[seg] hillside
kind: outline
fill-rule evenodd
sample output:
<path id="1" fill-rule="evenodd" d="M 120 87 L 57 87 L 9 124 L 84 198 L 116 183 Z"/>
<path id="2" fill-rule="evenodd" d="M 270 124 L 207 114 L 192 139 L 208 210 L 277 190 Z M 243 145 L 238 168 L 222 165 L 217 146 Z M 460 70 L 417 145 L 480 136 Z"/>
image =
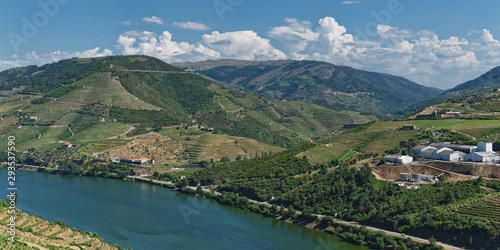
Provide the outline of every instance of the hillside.
<path id="1" fill-rule="evenodd" d="M 324 62 L 310 61 L 295 61 L 289 60 L 277 61 L 255 62 L 232 60 L 217 60 L 194 63 L 181 63 L 176 65 L 188 71 L 198 73 L 218 81 L 226 86 L 234 88 L 242 88 L 257 92 L 273 98 L 289 100 L 303 100 L 334 107 L 340 107 L 349 109 L 360 110 L 377 114 L 396 114 L 399 110 L 440 94 L 439 90 L 425 87 L 401 77 L 385 74 L 360 70 L 345 66 L 339 66 Z"/>
<path id="2" fill-rule="evenodd" d="M 116 245 L 112 245 L 106 242 L 96 234 L 88 232 L 83 232 L 77 229 L 71 229 L 65 222 L 51 222 L 43 219 L 39 216 L 27 214 L 17 210 L 16 233 L 16 243 L 10 242 L 7 237 L 9 229 L 7 225 L 11 216 L 9 213 L 8 205 L 2 199 L 0 207 L 0 219 L 2 223 L 0 226 L 0 232 L 2 236 L 0 238 L 0 248 L 3 249 L 91 249 L 114 250 L 123 249 Z"/>
<path id="3" fill-rule="evenodd" d="M 453 88 L 446 91 L 439 95 L 424 101 L 418 103 L 412 106 L 408 110 L 409 112 L 421 109 L 430 106 L 444 103 L 450 100 L 475 94 L 485 92 L 490 92 L 500 88 L 500 66 L 495 68 L 494 68 L 475 79 L 466 82 L 458 85 Z"/>
<path id="4" fill-rule="evenodd" d="M 284 101 L 261 97 L 244 91 L 228 89 L 200 76 L 182 70 L 151 57 L 141 56 L 115 56 L 109 57 L 65 60 L 47 65 L 16 68 L 0 72 L 0 113 L 2 120 L 0 127 L 0 140 L 4 141 L 11 135 L 16 137 L 16 145 L 19 150 L 43 150 L 60 147 L 65 141 L 78 145 L 97 144 L 104 141 L 152 132 L 161 132 L 162 128 L 174 126 L 191 126 L 204 133 L 249 138 L 250 148 L 256 148 L 255 151 L 243 151 L 228 157 L 232 159 L 238 155 L 246 155 L 250 152 L 262 153 L 265 148 L 260 143 L 281 147 L 287 147 L 324 136 L 346 124 L 366 122 L 377 118 L 354 111 L 332 108 L 302 101 Z M 206 136 L 200 137 L 204 146 L 202 151 L 188 147 L 184 147 L 192 154 L 178 152 L 176 160 L 206 159 L 211 146 L 206 141 L 215 143 L 220 140 L 206 140 Z M 185 159 L 186 154 L 194 157 Z"/>
<path id="5" fill-rule="evenodd" d="M 392 121 L 379 121 L 368 123 L 348 132 L 340 133 L 276 153 L 261 157 L 242 160 L 203 168 L 188 177 L 191 186 L 201 184 L 222 193 L 221 203 L 255 211 L 267 215 L 288 217 L 299 222 L 309 215 L 320 214 L 358 223 L 425 238 L 435 238 L 439 241 L 470 249 L 496 249 L 498 245 L 498 233 L 500 228 L 496 220 L 497 210 L 480 211 L 479 207 L 484 204 L 490 204 L 490 195 L 498 195 L 500 181 L 484 182 L 481 178 L 455 173 L 449 173 L 452 163 L 438 162 L 444 166 L 437 169 L 433 163 L 421 162 L 404 165 L 400 164 L 384 164 L 380 159 L 387 154 L 408 153 L 411 146 L 427 144 L 432 141 L 471 144 L 491 138 L 500 128 L 498 120 L 479 120 L 448 119 L 444 120 Z M 416 189 L 403 189 L 388 180 L 398 179 L 401 173 L 410 172 L 444 175 L 439 183 L 426 185 L 422 184 Z M 272 208 L 247 206 L 243 197 L 272 204 Z M 493 166 L 488 164 L 474 165 L 464 163 L 466 168 L 476 170 Z M 416 130 L 401 129 L 403 125 L 411 122 L 417 126 Z M 302 215 L 294 216 L 284 211 L 283 206 L 289 211 L 300 210 Z M 489 170 L 480 174 L 484 178 L 493 176 Z M 388 248 L 395 245 L 391 243 L 385 243 Z"/>
<path id="6" fill-rule="evenodd" d="M 463 95 L 439 104 L 430 106 L 410 117 L 411 118 L 419 119 L 423 117 L 432 118 L 439 118 L 440 115 L 445 115 L 450 112 L 457 113 L 456 118 L 467 119 L 500 119 L 500 92 L 495 89 L 494 91 L 482 92 L 467 95 Z"/>

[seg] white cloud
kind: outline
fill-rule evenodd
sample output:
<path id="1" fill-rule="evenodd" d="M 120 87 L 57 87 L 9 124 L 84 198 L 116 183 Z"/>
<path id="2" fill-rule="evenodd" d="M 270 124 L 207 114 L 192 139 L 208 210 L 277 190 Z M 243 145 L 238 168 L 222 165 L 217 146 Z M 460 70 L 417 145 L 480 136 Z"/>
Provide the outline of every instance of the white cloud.
<path id="1" fill-rule="evenodd" d="M 202 36 L 203 44 L 207 45 L 207 47 L 219 52 L 223 58 L 232 58 L 248 60 L 267 60 L 286 59 L 286 55 L 282 52 L 271 45 L 269 40 L 261 38 L 253 31 L 241 31 L 221 33 L 214 31 L 210 34 L 206 34 Z"/>
<path id="2" fill-rule="evenodd" d="M 293 18 L 285 18 L 284 23 L 285 21 L 286 26 L 275 27 L 268 32 L 269 36 L 278 40 L 284 43 L 293 52 L 304 49 L 309 42 L 317 40 L 319 36 L 319 33 L 315 32 L 311 29 L 311 22 L 307 21 L 301 21 L 297 19 Z"/>
<path id="3" fill-rule="evenodd" d="M 122 54 L 144 54 L 157 57 L 168 62 L 195 61 L 224 58 L 230 58 L 252 60 L 262 60 L 285 59 L 285 54 L 271 46 L 269 40 L 261 38 L 254 31 L 242 31 L 222 33 L 215 31 L 210 34 L 206 34 L 202 36 L 202 40 L 195 44 L 173 41 L 171 32 L 165 31 L 160 35 L 146 31 L 129 31 L 119 36 L 117 48 L 120 49 Z"/>
<path id="4" fill-rule="evenodd" d="M 269 36 L 282 43 L 290 49 L 289 57 L 300 60 L 318 60 L 347 65 L 362 69 L 382 72 L 404 76 L 422 84 L 444 88 L 448 88 L 476 77 L 500 63 L 500 42 L 494 38 L 488 30 L 473 32 L 478 38 L 470 40 L 453 36 L 441 40 L 433 31 L 425 30 L 412 30 L 402 29 L 388 25 L 377 25 L 377 33 L 380 39 L 368 41 L 355 39 L 349 32 L 332 17 L 326 17 L 319 20 L 315 29 L 309 22 L 289 18 L 285 19 L 285 26 L 279 26 L 270 29 Z"/>
<path id="5" fill-rule="evenodd" d="M 362 2 L 361 1 L 357 1 L 347 0 L 346 1 L 342 1 L 341 4 L 346 5 L 354 4 L 358 4 Z"/>
<path id="6" fill-rule="evenodd" d="M 172 26 L 184 29 L 196 30 L 205 31 L 203 30 L 208 30 L 212 29 L 208 26 L 202 23 L 196 22 L 191 22 L 187 21 L 189 22 L 176 22 L 172 23 Z"/>
<path id="7" fill-rule="evenodd" d="M 125 26 L 131 26 L 131 22 L 129 21 L 122 21 L 118 23 L 122 25 Z"/>
<path id="8" fill-rule="evenodd" d="M 154 16 L 150 17 L 146 17 L 142 18 L 143 21 L 148 23 L 161 25 L 164 24 L 161 18 Z"/>
<path id="9" fill-rule="evenodd" d="M 292 18 L 285 18 L 283 25 L 270 28 L 267 34 L 271 40 L 262 37 L 252 30 L 225 32 L 215 31 L 202 35 L 198 41 L 190 42 L 176 41 L 170 32 L 165 31 L 160 34 L 148 31 L 136 30 L 127 31 L 118 37 L 116 48 L 123 54 L 144 54 L 154 56 L 168 62 L 196 61 L 225 58 L 253 60 L 273 60 L 290 58 L 300 60 L 317 60 L 350 66 L 366 70 L 388 73 L 403 76 L 422 84 L 446 89 L 463 82 L 475 78 L 500 63 L 500 41 L 487 30 L 473 31 L 466 37 L 453 36 L 441 38 L 433 31 L 404 29 L 388 25 L 377 25 L 378 40 L 358 40 L 343 26 L 332 17 L 326 17 L 313 24 L 309 21 Z M 58 51 L 46 54 L 38 54 L 34 52 L 24 55 L 14 55 L 9 58 L 0 58 L 0 69 L 3 69 L 31 64 L 41 64 L 66 58 L 111 55 L 111 51 L 96 49 L 71 53 Z M 203 27 L 201 23 L 182 22 L 174 24 L 188 28 Z M 286 54 L 273 46 L 274 42 L 283 44 L 287 49 Z"/>
<path id="10" fill-rule="evenodd" d="M 160 35 L 146 31 L 129 31 L 119 36 L 117 48 L 121 50 L 121 53 L 126 55 L 141 54 L 153 56 L 168 62 L 197 61 L 211 59 L 216 59 L 220 58 L 220 54 L 217 52 L 208 48 L 201 44 L 190 44 L 186 42 L 180 42 L 172 41 L 172 36 L 170 32 L 165 31 Z"/>
<path id="11" fill-rule="evenodd" d="M 98 46 L 96 48 L 84 51 L 78 52 L 72 52 L 56 51 L 49 53 L 43 53 L 39 54 L 33 51 L 22 56 L 17 55 L 13 55 L 12 58 L 16 60 L 0 60 L 0 70 L 5 70 L 14 67 L 18 67 L 30 65 L 41 65 L 54 62 L 65 59 L 73 58 L 75 57 L 82 58 L 97 57 L 108 56 L 112 55 L 112 51 L 108 49 L 101 50 Z"/>

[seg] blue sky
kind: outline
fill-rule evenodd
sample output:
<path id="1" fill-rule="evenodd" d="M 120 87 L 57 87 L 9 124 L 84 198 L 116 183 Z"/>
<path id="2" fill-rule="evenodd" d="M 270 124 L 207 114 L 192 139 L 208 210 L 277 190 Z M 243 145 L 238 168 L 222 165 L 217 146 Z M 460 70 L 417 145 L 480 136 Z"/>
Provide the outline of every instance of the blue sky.
<path id="1" fill-rule="evenodd" d="M 424 85 L 445 89 L 474 78 L 500 64 L 500 1 L 489 1 L 361 0 L 262 1 L 258 0 L 188 0 L 180 1 L 150 0 L 135 1 L 55 0 L 41 0 L 37 1 L 20 0 L 16 1 L 2 1 L 0 11 L 0 70 L 31 64 L 42 64 L 66 58 L 127 54 L 145 54 L 157 57 L 167 62 L 194 61 L 224 58 L 231 58 L 251 60 L 302 59 L 317 60 L 403 76 Z"/>

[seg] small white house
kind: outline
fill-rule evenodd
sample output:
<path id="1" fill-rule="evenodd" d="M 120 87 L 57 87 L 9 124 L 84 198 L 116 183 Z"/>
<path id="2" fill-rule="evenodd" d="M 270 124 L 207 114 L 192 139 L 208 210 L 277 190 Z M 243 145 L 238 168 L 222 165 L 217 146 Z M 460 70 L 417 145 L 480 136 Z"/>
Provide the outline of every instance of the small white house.
<path id="1" fill-rule="evenodd" d="M 413 161 L 413 157 L 409 156 L 390 155 L 387 155 L 383 157 L 385 158 L 384 159 L 389 162 L 398 163 L 407 164 L 412 162 Z"/>

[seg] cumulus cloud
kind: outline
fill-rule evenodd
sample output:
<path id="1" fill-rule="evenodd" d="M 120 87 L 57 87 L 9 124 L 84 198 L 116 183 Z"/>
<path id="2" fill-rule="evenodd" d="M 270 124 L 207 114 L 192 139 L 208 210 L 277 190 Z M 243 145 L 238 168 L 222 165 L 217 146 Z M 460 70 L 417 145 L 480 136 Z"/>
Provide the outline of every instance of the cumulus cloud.
<path id="1" fill-rule="evenodd" d="M 269 40 L 259 37 L 255 31 L 241 31 L 221 33 L 214 31 L 210 34 L 206 34 L 202 36 L 203 42 L 208 47 L 220 53 L 223 58 L 236 58 L 248 60 L 267 60 L 284 59 L 286 58 L 285 54 L 271 45 Z"/>
<path id="2" fill-rule="evenodd" d="M 18 67 L 30 65 L 41 65 L 54 62 L 65 59 L 73 58 L 75 57 L 82 58 L 97 57 L 108 56 L 112 55 L 112 51 L 108 49 L 101 50 L 98 46 L 95 48 L 84 51 L 78 52 L 72 52 L 56 51 L 49 53 L 37 53 L 33 51 L 22 56 L 18 55 L 15 55 L 11 58 L 15 60 L 0 60 L 0 70 L 3 70 L 15 67 Z"/>
<path id="3" fill-rule="evenodd" d="M 143 21 L 148 23 L 161 25 L 164 24 L 163 20 L 161 18 L 154 16 L 150 17 L 146 17 L 142 18 Z"/>
<path id="4" fill-rule="evenodd" d="M 293 18 L 285 18 L 284 23 L 287 25 L 272 28 L 268 33 L 269 36 L 276 39 L 281 41 L 293 52 L 304 49 L 309 42 L 317 40 L 319 36 L 319 33 L 315 32 L 311 29 L 311 22 L 307 21 L 301 21 L 297 19 Z"/>
<path id="5" fill-rule="evenodd" d="M 172 26 L 184 29 L 196 30 L 205 31 L 203 30 L 208 30 L 212 29 L 208 26 L 202 23 L 196 22 L 191 22 L 187 21 L 189 22 L 176 22 L 172 23 Z"/>
<path id="6" fill-rule="evenodd" d="M 349 30 L 332 17 L 325 17 L 315 23 L 294 18 L 285 18 L 282 25 L 270 28 L 267 34 L 269 40 L 250 30 L 227 32 L 212 31 L 201 36 L 199 40 L 194 42 L 176 41 L 168 30 L 158 33 L 140 30 L 130 30 L 120 35 L 117 40 L 116 49 L 125 55 L 138 54 L 152 55 L 168 62 L 196 61 L 226 58 L 253 60 L 273 60 L 290 58 L 300 60 L 317 60 L 350 66 L 362 69 L 400 75 L 425 85 L 439 87 L 445 89 L 474 78 L 500 64 L 500 41 L 487 30 L 471 31 L 467 37 L 440 37 L 432 30 L 410 30 L 388 25 L 377 25 L 376 30 L 377 38 L 370 40 L 362 40 L 355 38 Z M 58 51 L 45 54 L 29 53 L 25 55 L 16 55 L 10 58 L 0 58 L 0 69 L 51 62 L 66 58 L 112 55 L 111 50 L 101 50 L 97 47 L 91 50 L 70 53 Z M 180 22 L 171 24 L 175 27 L 206 30 L 203 23 Z M 282 44 L 285 53 L 273 46 L 273 43 Z M 159 24 L 163 22 L 158 17 L 151 17 Z"/>
<path id="7" fill-rule="evenodd" d="M 444 88 L 448 88 L 465 81 L 474 78 L 500 63 L 500 42 L 494 38 L 488 30 L 473 32 L 478 38 L 466 39 L 453 36 L 446 38 L 439 38 L 435 32 L 427 30 L 409 30 L 387 25 L 377 25 L 377 32 L 379 39 L 369 41 L 356 39 L 341 25 L 333 17 L 326 17 L 319 20 L 315 28 L 309 22 L 290 18 L 284 20 L 285 25 L 271 28 L 268 35 L 286 46 L 289 50 L 288 57 L 300 60 L 318 60 L 351 66 L 358 68 L 404 76 L 422 84 Z"/>
<path id="8" fill-rule="evenodd" d="M 119 36 L 117 43 L 118 43 L 117 48 L 121 50 L 121 53 L 126 55 L 141 54 L 153 56 L 169 62 L 195 61 L 220 58 L 220 54 L 217 52 L 208 48 L 201 44 L 190 44 L 186 42 L 177 42 L 172 40 L 171 32 L 165 31 L 160 35 L 146 31 L 129 31 Z"/>
<path id="9" fill-rule="evenodd" d="M 206 34 L 202 36 L 202 40 L 195 44 L 173 41 L 171 32 L 165 31 L 160 35 L 145 31 L 130 31 L 121 35 L 118 39 L 118 44 L 117 48 L 121 50 L 123 54 L 144 54 L 157 57 L 168 62 L 195 61 L 224 58 L 230 58 L 252 60 L 261 60 L 284 59 L 286 58 L 285 54 L 271 46 L 269 40 L 261 38 L 254 31 L 242 31 L 222 33 L 215 31 L 210 34 Z"/>

